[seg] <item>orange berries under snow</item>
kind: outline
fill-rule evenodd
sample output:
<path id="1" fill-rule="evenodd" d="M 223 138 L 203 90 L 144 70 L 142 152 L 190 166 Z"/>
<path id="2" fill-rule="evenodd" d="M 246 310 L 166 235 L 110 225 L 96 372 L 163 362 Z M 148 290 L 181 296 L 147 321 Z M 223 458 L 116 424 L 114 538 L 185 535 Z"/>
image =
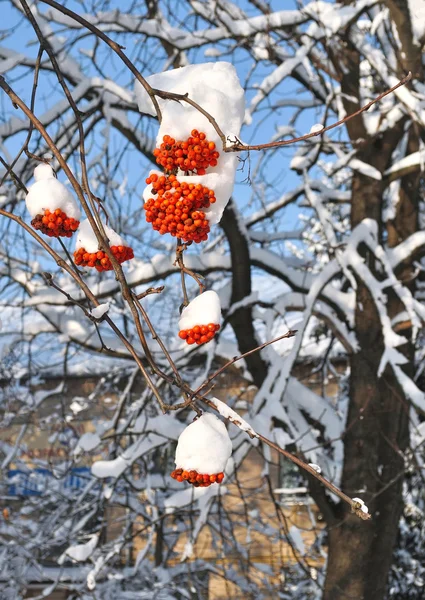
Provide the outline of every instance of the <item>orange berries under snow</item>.
<path id="1" fill-rule="evenodd" d="M 215 335 L 220 328 L 221 313 L 221 309 L 219 297 L 215 291 L 210 290 L 200 294 L 183 309 L 179 322 L 179 337 L 190 345 L 195 344 L 200 345 L 208 342 L 213 339 Z"/>
<path id="2" fill-rule="evenodd" d="M 198 345 L 204 344 L 214 338 L 216 332 L 221 328 L 219 324 L 210 323 L 207 325 L 196 325 L 191 329 L 184 329 L 180 330 L 178 335 L 181 339 L 185 340 L 188 345 L 191 345 L 195 343 Z"/>
<path id="3" fill-rule="evenodd" d="M 169 233 L 174 237 L 178 237 L 187 242 L 192 241 L 196 243 L 207 240 L 210 229 L 205 210 L 216 202 L 214 191 L 200 184 L 181 182 L 173 175 L 163 176 L 153 173 L 146 179 L 146 183 L 152 186 L 151 193 L 154 197 L 150 198 L 145 202 L 144 207 L 147 222 L 151 223 L 153 228 L 161 234 Z"/>
<path id="4" fill-rule="evenodd" d="M 32 218 L 31 224 L 34 228 L 51 237 L 70 237 L 78 228 L 81 216 L 79 208 L 73 196 L 67 187 L 56 179 L 52 167 L 48 164 L 42 163 L 37 166 L 34 171 L 35 183 L 30 186 L 26 199 L 27 208 Z"/>
<path id="5" fill-rule="evenodd" d="M 157 164 L 161 165 L 166 172 L 177 173 L 178 169 L 190 173 L 195 173 L 198 175 L 205 175 L 207 167 L 216 167 L 219 156 L 215 143 L 207 140 L 205 133 L 193 129 L 188 139 L 183 141 L 177 141 L 169 135 L 164 135 L 160 147 L 154 150 L 154 154 Z"/>
<path id="6" fill-rule="evenodd" d="M 195 487 L 207 487 L 214 483 L 221 483 L 224 478 L 224 473 L 222 472 L 215 474 L 201 474 L 194 470 L 189 471 L 181 469 L 176 469 L 171 473 L 171 477 L 179 482 L 186 481 Z"/>
<path id="7" fill-rule="evenodd" d="M 44 234 L 50 237 L 71 237 L 74 232 L 78 229 L 79 221 L 73 218 L 69 218 L 60 208 L 52 212 L 48 209 L 45 209 L 44 214 L 39 214 L 31 221 L 31 225 L 37 230 L 39 230 Z"/>
<path id="8" fill-rule="evenodd" d="M 99 243 L 89 221 L 85 220 L 81 224 L 79 228 L 74 256 L 75 263 L 79 266 L 96 268 L 98 272 L 113 270 L 112 264 L 109 258 L 105 252 L 99 248 Z M 103 227 L 107 236 L 112 254 L 120 264 L 135 257 L 133 251 L 125 242 L 114 230 L 103 223 Z"/>
<path id="9" fill-rule="evenodd" d="M 172 471 L 171 477 L 180 482 L 185 481 L 196 487 L 207 487 L 214 483 L 221 483 L 224 478 L 224 471 L 232 450 L 232 444 L 224 423 L 217 417 L 210 413 L 204 413 L 183 430 L 179 437 L 175 457 L 176 469 Z"/>
<path id="10" fill-rule="evenodd" d="M 74 252 L 74 258 L 76 265 L 86 267 L 93 267 L 100 272 L 104 271 L 113 270 L 113 266 L 109 258 L 105 252 L 101 250 L 94 253 L 87 252 L 85 248 L 82 247 Z M 110 249 L 116 260 L 121 264 L 126 261 L 134 258 L 134 254 L 132 248 L 124 246 L 111 246 Z"/>

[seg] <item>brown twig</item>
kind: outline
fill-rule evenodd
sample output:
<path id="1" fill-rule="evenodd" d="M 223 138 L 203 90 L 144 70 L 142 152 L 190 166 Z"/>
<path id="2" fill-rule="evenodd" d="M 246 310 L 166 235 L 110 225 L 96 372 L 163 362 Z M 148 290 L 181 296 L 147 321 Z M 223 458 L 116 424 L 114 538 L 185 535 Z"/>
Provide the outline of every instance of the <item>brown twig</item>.
<path id="1" fill-rule="evenodd" d="M 78 273 L 77 273 L 54 251 L 44 239 L 39 235 L 20 217 L 8 212 L 0 208 L 0 215 L 12 220 L 22 227 L 39 243 L 61 268 L 67 272 L 77 283 L 87 297 L 95 306 L 99 306 L 100 304 L 96 297 Z M 148 386 L 157 400 L 164 413 L 166 405 L 162 400 L 143 363 L 133 346 L 128 341 L 109 316 L 105 314 L 104 319 L 122 342 L 133 358 L 141 371 L 145 379 Z M 2 78 L 0 75 L 0 87 L 2 87 Z"/>
<path id="2" fill-rule="evenodd" d="M 345 494 L 337 487 L 325 478 L 313 467 L 308 463 L 305 462 L 297 456 L 282 448 L 264 436 L 256 432 L 252 429 L 246 429 L 238 419 L 236 412 L 234 418 L 228 414 L 224 415 L 226 419 L 244 431 L 253 439 L 257 439 L 276 451 L 280 454 L 303 470 L 307 472 L 319 481 L 334 494 L 349 505 L 353 513 L 363 520 L 367 520 L 371 518 L 370 513 L 361 511 L 361 504 Z M 219 409 L 212 399 L 203 398 L 202 401 L 215 411 L 221 414 Z"/>
<path id="3" fill-rule="evenodd" d="M 183 252 L 187 249 L 187 245 L 183 243 L 181 239 L 177 239 L 176 254 L 176 259 L 173 265 L 179 267 L 181 275 L 181 283 L 184 301 L 183 302 L 183 307 L 188 306 L 189 302 L 186 285 L 185 278 L 185 273 L 191 277 L 195 280 L 199 287 L 199 293 L 203 293 L 205 287 L 201 280 L 201 276 L 197 274 L 193 271 L 189 269 L 185 266 L 184 261 Z"/>
<path id="4" fill-rule="evenodd" d="M 195 392 L 195 394 L 199 394 L 206 387 L 210 384 L 213 379 L 214 379 L 229 367 L 238 361 L 262 349 L 283 339 L 291 338 L 295 336 L 298 330 L 290 330 L 282 335 L 274 339 L 264 343 L 254 349 L 250 350 L 239 356 L 234 357 L 226 363 L 211 375 Z"/>
<path id="5" fill-rule="evenodd" d="M 64 171 L 75 191 L 86 213 L 92 228 L 99 242 L 99 247 L 103 248 L 107 254 L 114 268 L 117 278 L 120 283 L 123 296 L 127 303 L 131 311 L 139 338 L 149 364 L 155 372 L 156 366 L 148 346 L 134 301 L 133 296 L 126 280 L 121 266 L 116 259 L 110 248 L 106 235 L 103 237 L 92 214 L 84 196 L 83 190 L 81 186 L 66 163 L 57 147 L 41 123 L 35 115 L 5 81 L 4 77 L 0 75 L 0 87 L 4 90 L 11 100 L 14 105 L 21 109 L 34 125 L 44 139 Z M 165 406 L 156 389 L 143 366 L 143 375 L 148 377 L 151 389 L 155 389 L 155 394 L 163 410 Z M 82 144 L 81 153 L 84 154 L 84 144 Z M 71 96 L 71 102 L 75 104 Z M 83 165 L 85 165 L 84 156 L 83 159 Z M 76 107 L 74 111 L 79 111 Z M 77 278 L 82 281 L 80 277 Z"/>
<path id="6" fill-rule="evenodd" d="M 15 165 L 19 159 L 24 150 L 29 156 L 31 154 L 28 149 L 28 145 L 31 139 L 32 134 L 34 126 L 30 120 L 27 136 L 21 148 L 8 168 L 0 183 L 0 187 L 2 185 L 12 171 Z M 44 48 L 40 45 L 38 53 L 35 64 L 33 84 L 32 88 L 30 104 L 30 109 L 33 113 L 34 110 L 39 73 L 40 68 L 41 60 L 44 50 Z M 26 187 L 23 185 L 24 191 L 26 191 Z"/>
<path id="7" fill-rule="evenodd" d="M 169 406 L 163 402 L 155 386 L 151 380 L 141 360 L 135 350 L 108 315 L 103 315 L 105 320 L 123 343 L 134 359 L 164 413 L 171 409 L 184 408 L 195 399 L 200 400 L 216 411 L 220 412 L 213 401 L 200 395 L 197 391 L 193 392 L 180 380 L 182 389 L 189 391 L 189 398 L 180 405 Z M 362 511 L 360 505 L 345 494 L 322 476 L 312 467 L 296 456 L 278 446 L 270 440 L 252 430 L 245 431 L 250 437 L 258 439 L 281 454 L 289 460 L 312 475 L 341 499 L 349 504 L 356 515 L 365 520 L 370 518 L 370 514 Z M 78 274 L 62 259 L 53 250 L 32 228 L 19 217 L 0 209 L 0 215 L 7 217 L 20 225 L 45 249 L 61 268 L 65 270 L 80 286 L 87 296 L 95 305 L 99 307 L 99 302 Z M 293 336 L 296 331 L 288 331 L 287 333 L 244 354 L 239 357 L 235 357 L 210 377 L 208 383 L 226 368 L 238 360 L 273 343 L 277 340 Z M 237 418 L 226 415 L 225 418 L 244 430 Z M 54 286 L 71 301 L 79 305 L 79 303 L 74 301 L 69 294 L 57 286 Z"/>
<path id="8" fill-rule="evenodd" d="M 235 143 L 230 146 L 225 145 L 222 149 L 226 152 L 235 152 L 257 150 L 265 150 L 269 148 L 273 148 L 285 146 L 307 140 L 313 137 L 320 136 L 329 131 L 345 123 L 366 111 L 372 106 L 397 89 L 409 82 L 412 78 L 412 73 L 410 72 L 395 85 L 381 94 L 358 110 L 330 125 L 318 131 L 312 132 L 299 137 L 273 142 L 262 144 L 250 145 L 239 142 Z"/>
<path id="9" fill-rule="evenodd" d="M 72 18 L 94 34 L 108 45 L 120 58 L 141 84 L 151 99 L 155 109 L 159 123 L 162 119 L 162 116 L 160 108 L 152 87 L 147 82 L 138 70 L 128 58 L 123 51 L 121 46 L 108 37 L 105 33 L 78 14 L 53 0 L 41 0 L 42 2 L 51 6 L 60 12 Z"/>
<path id="10" fill-rule="evenodd" d="M 161 112 L 155 96 L 164 99 L 187 103 L 204 115 L 214 128 L 222 143 L 223 152 L 238 152 L 281 147 L 300 142 L 325 133 L 345 123 L 366 111 L 372 106 L 412 79 L 411 71 L 395 85 L 378 96 L 357 111 L 324 128 L 319 131 L 306 134 L 292 139 L 253 145 L 245 144 L 237 140 L 229 146 L 227 145 L 228 139 L 213 116 L 200 105 L 193 100 L 186 94 L 171 93 L 151 87 L 122 51 L 120 47 L 100 30 L 78 14 L 52 0 L 40 0 L 55 8 L 60 12 L 72 18 L 84 26 L 110 46 L 120 57 L 139 82 L 143 85 L 154 105 L 160 123 L 161 121 Z"/>
<path id="11" fill-rule="evenodd" d="M 138 300 L 140 300 L 152 294 L 160 294 L 164 290 L 165 286 L 160 286 L 156 288 L 152 287 L 139 294 L 133 296 Z"/>

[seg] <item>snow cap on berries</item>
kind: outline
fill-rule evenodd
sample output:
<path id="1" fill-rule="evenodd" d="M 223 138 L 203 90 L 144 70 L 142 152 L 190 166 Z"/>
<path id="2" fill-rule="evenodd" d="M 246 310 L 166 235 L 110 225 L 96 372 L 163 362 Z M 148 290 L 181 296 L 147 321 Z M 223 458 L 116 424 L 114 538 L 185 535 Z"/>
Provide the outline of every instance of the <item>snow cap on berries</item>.
<path id="1" fill-rule="evenodd" d="M 30 186 L 26 199 L 26 206 L 32 218 L 43 213 L 47 209 L 53 212 L 58 209 L 65 213 L 68 217 L 79 221 L 81 217 L 80 210 L 77 203 L 69 189 L 62 183 L 56 179 L 52 167 L 46 163 L 42 163 L 35 168 L 34 173 L 35 183 Z"/>
<path id="2" fill-rule="evenodd" d="M 218 295 L 215 291 L 210 290 L 202 293 L 189 303 L 189 305 L 183 309 L 179 323 L 179 330 L 188 330 L 197 325 L 206 325 L 210 323 L 220 324 L 221 320 L 221 307 Z"/>
<path id="3" fill-rule="evenodd" d="M 199 473 L 214 474 L 219 473 L 224 471 L 228 460 L 232 452 L 232 444 L 225 426 L 223 422 L 217 417 L 211 413 L 204 413 L 196 420 L 188 426 L 184 430 L 179 437 L 176 451 L 175 460 L 176 467 L 187 470 L 193 470 Z"/>
<path id="4" fill-rule="evenodd" d="M 36 182 L 44 179 L 55 178 L 54 172 L 50 164 L 44 163 L 40 163 L 34 170 L 34 178 Z"/>
<path id="5" fill-rule="evenodd" d="M 75 250 L 79 250 L 81 248 L 85 248 L 86 252 L 93 253 L 99 249 L 99 243 L 88 219 L 85 219 L 79 226 Z M 108 237 L 110 246 L 121 246 L 128 247 L 128 245 L 121 236 L 117 234 L 114 230 L 103 223 L 103 226 L 107 237 Z"/>
<path id="6" fill-rule="evenodd" d="M 228 62 L 216 61 L 217 62 L 191 65 L 149 76 L 147 80 L 151 86 L 174 93 L 187 94 L 206 111 L 213 116 L 221 129 L 231 141 L 236 140 L 239 135 L 245 113 L 244 91 L 240 84 L 235 67 Z M 177 172 L 178 180 L 201 184 L 214 191 L 217 201 L 205 211 L 210 226 L 219 222 L 232 193 L 238 161 L 236 153 L 222 152 L 222 141 L 213 126 L 199 110 L 184 102 L 172 102 L 157 98 L 162 112 L 162 119 L 157 138 L 158 148 L 166 134 L 178 141 L 187 140 L 193 129 L 204 133 L 209 142 L 214 142 L 220 155 L 216 166 L 208 168 L 206 174 L 201 176 L 190 176 L 187 180 Z M 135 91 L 139 109 L 142 113 L 155 114 L 155 110 L 151 99 L 140 83 L 136 82 Z"/>

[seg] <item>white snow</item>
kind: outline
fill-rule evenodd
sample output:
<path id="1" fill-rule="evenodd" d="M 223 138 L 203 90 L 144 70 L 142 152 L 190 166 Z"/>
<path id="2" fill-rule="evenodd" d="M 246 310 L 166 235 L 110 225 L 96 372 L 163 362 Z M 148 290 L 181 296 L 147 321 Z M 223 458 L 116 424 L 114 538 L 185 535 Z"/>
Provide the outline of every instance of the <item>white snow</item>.
<path id="1" fill-rule="evenodd" d="M 181 434 L 178 441 L 175 458 L 176 467 L 188 470 L 193 470 L 203 474 L 216 474 L 224 471 L 228 460 L 232 452 L 232 444 L 225 426 L 219 418 L 210 413 L 205 413 L 187 427 Z"/>
<path id="2" fill-rule="evenodd" d="M 290 163 L 290 168 L 292 169 L 301 171 L 308 167 L 309 163 L 308 157 L 304 155 L 303 156 L 299 155 L 295 155 L 292 159 Z"/>
<path id="3" fill-rule="evenodd" d="M 314 124 L 311 128 L 309 133 L 313 133 L 321 131 L 324 127 L 322 124 Z"/>
<path id="4" fill-rule="evenodd" d="M 410 14 L 413 37 L 413 40 L 416 45 L 420 45 L 420 43 L 423 39 L 425 35 L 425 0 L 408 0 L 408 9 Z"/>
<path id="5" fill-rule="evenodd" d="M 248 432 L 252 437 L 257 437 L 256 433 L 249 423 L 246 421 L 237 413 L 226 404 L 220 400 L 214 397 L 215 398 L 209 399 L 215 406 L 220 414 L 226 419 L 233 423 L 237 426 L 243 431 Z"/>
<path id="6" fill-rule="evenodd" d="M 91 315 L 92 316 L 97 319 L 99 319 L 105 315 L 109 310 L 110 306 L 109 302 L 104 303 L 94 308 L 89 311 Z"/>
<path id="7" fill-rule="evenodd" d="M 68 547 L 66 551 L 59 557 L 58 562 L 59 564 L 63 564 L 65 558 L 70 558 L 77 562 L 84 562 L 90 557 L 97 545 L 99 538 L 97 534 L 92 535 L 87 543 L 75 545 Z"/>
<path id="8" fill-rule="evenodd" d="M 318 465 L 314 463 L 308 463 L 310 467 L 312 467 L 316 472 L 320 474 L 321 472 L 321 467 Z"/>
<path id="9" fill-rule="evenodd" d="M 85 432 L 80 438 L 74 450 L 74 454 L 79 454 L 82 452 L 89 452 L 96 448 L 101 442 L 100 436 L 96 433 L 90 432 Z"/>
<path id="10" fill-rule="evenodd" d="M 80 221 L 81 213 L 77 203 L 70 191 L 65 185 L 56 179 L 52 168 L 49 164 L 42 163 L 35 168 L 34 173 L 35 183 L 30 186 L 26 199 L 26 206 L 32 218 L 36 217 L 39 214 L 43 214 L 45 209 L 49 209 L 52 212 L 57 209 L 61 209 L 69 217 Z"/>
<path id="11" fill-rule="evenodd" d="M 155 88 L 179 94 L 188 94 L 189 98 L 197 103 L 215 119 L 225 136 L 233 142 L 239 134 L 243 120 L 245 107 L 244 92 L 239 82 L 235 68 L 228 62 L 219 62 L 191 65 L 147 77 L 147 82 Z M 161 144 L 163 136 L 167 134 L 178 140 L 188 139 L 193 128 L 204 132 L 208 140 L 214 142 L 220 155 L 217 166 L 208 168 L 206 176 L 190 176 L 190 182 L 201 183 L 216 192 L 217 202 L 207 211 L 207 218 L 211 224 L 218 223 L 233 190 L 235 174 L 239 162 L 236 153 L 223 153 L 221 139 L 208 119 L 195 108 L 184 102 L 179 102 L 157 98 L 162 114 L 162 119 L 157 138 L 157 147 Z M 140 83 L 136 81 L 135 92 L 140 111 L 149 114 L 155 114 L 151 100 Z M 187 178 L 177 175 L 179 180 L 187 181 Z"/>
<path id="12" fill-rule="evenodd" d="M 89 253 L 97 252 L 99 248 L 99 243 L 88 219 L 81 222 L 77 233 L 77 239 L 75 249 L 84 248 Z M 129 246 L 114 230 L 103 223 L 104 230 L 109 240 L 110 246 Z"/>
<path id="13" fill-rule="evenodd" d="M 219 297 L 215 291 L 209 290 L 199 295 L 189 303 L 189 305 L 183 309 L 179 322 L 179 330 L 187 330 L 192 328 L 197 325 L 208 325 L 209 323 L 220 324 L 221 322 L 221 309 Z"/>
<path id="14" fill-rule="evenodd" d="M 297 551 L 303 556 L 305 555 L 305 547 L 303 539 L 301 533 L 300 529 L 298 528 L 294 525 L 292 525 L 289 529 L 289 533 L 293 543 Z"/>
<path id="15" fill-rule="evenodd" d="M 352 502 L 358 502 L 356 503 L 360 504 L 360 509 L 363 513 L 368 514 L 369 512 L 368 507 L 367 507 L 362 499 L 356 497 L 356 498 L 351 499 L 354 501 Z"/>
<path id="16" fill-rule="evenodd" d="M 101 479 L 112 477 L 118 478 L 135 460 L 157 447 L 161 446 L 164 442 L 164 436 L 151 433 L 145 436 L 140 436 L 137 441 L 130 446 L 120 455 L 116 458 L 111 460 L 100 460 L 93 463 L 91 470 L 94 477 Z"/>

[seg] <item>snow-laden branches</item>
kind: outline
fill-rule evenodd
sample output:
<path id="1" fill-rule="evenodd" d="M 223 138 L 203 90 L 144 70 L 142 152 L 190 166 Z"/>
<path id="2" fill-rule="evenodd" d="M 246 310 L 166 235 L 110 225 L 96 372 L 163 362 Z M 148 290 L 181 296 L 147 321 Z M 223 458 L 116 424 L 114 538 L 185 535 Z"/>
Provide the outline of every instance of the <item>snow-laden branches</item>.
<path id="1" fill-rule="evenodd" d="M 259 593 L 249 548 L 251 535 L 289 544 L 297 557 L 308 548 L 298 530 L 286 526 L 284 517 L 271 525 L 254 505 L 245 470 L 281 513 L 273 488 L 288 489 L 273 475 L 280 456 L 299 465 L 307 473 L 313 496 L 328 522 L 342 527 L 351 517 L 314 483 L 320 481 L 362 517 L 364 500 L 352 500 L 332 486 L 349 480 L 350 435 L 366 424 L 370 412 L 382 415 L 374 437 L 403 454 L 402 442 L 385 429 L 387 405 L 379 387 L 384 381 L 388 395 L 425 412 L 420 370 L 414 379 L 411 366 L 414 344 L 422 340 L 425 311 L 415 288 L 422 286 L 425 241 L 420 224 L 423 209 L 417 181 L 423 169 L 424 81 L 418 58 L 424 33 L 410 12 L 401 21 L 393 2 L 386 8 L 370 0 L 349 3 L 307 2 L 300 9 L 274 11 L 261 2 L 181 2 L 175 12 L 168 2 L 111 4 L 106 11 L 76 14 L 67 6 L 46 0 L 33 7 L 24 1 L 12 1 L 23 27 L 33 27 L 31 46 L 18 49 L 13 26 L 0 47 L 1 86 L 20 112 L 5 100 L 0 133 L 2 167 L 0 275 L 2 379 L 10 385 L 2 390 L 3 422 L 21 429 L 2 445 L 3 460 L 16 471 L 9 485 L 29 487 L 28 468 L 44 485 L 37 510 L 50 519 L 43 523 L 27 502 L 11 524 L 4 522 L 5 533 L 25 542 L 33 572 L 40 562 L 30 554 L 38 547 L 55 551 L 62 564 L 55 572 L 43 571 L 53 592 L 73 564 L 80 564 L 78 580 L 68 584 L 80 595 L 86 590 L 119 594 L 180 593 L 189 562 L 192 584 L 201 596 L 205 586 L 198 573 L 220 574 L 246 594 Z M 197 127 L 232 166 L 232 179 L 223 197 L 232 193 L 234 168 L 242 168 L 233 196 L 234 210 L 226 209 L 217 228 L 224 204 L 219 193 L 208 239 L 201 245 L 158 235 L 146 221 L 141 192 L 154 198 L 153 182 L 144 183 L 155 159 L 153 152 L 168 133 L 178 144 Z M 65 175 L 90 221 L 98 251 L 108 254 L 115 272 L 97 274 L 73 263 L 71 246 L 39 236 L 30 226 L 22 201 L 36 161 L 52 159 L 61 182 Z M 227 424 L 234 452 L 226 467 L 224 486 L 189 489 L 171 478 L 175 442 L 186 424 L 204 409 L 218 411 Z M 220 329 L 208 344 L 190 345 L 179 334 L 179 312 L 204 287 L 217 291 L 223 311 Z M 374 508 L 404 473 L 380 464 L 371 452 L 368 470 L 349 482 L 352 489 L 366 489 Z M 244 558 L 230 569 L 192 560 L 206 530 L 221 553 Z M 219 57 L 236 65 L 248 108 L 244 115 L 234 81 L 224 77 L 214 89 L 206 74 Z M 21 421 L 27 415 L 47 428 L 53 449 L 61 460 L 54 464 L 28 444 L 32 429 Z M 363 406 L 355 403 L 355 360 L 372 354 L 367 366 L 377 386 Z M 135 258 L 123 268 L 115 262 L 106 228 L 113 227 L 133 246 Z M 64 385 L 38 404 L 32 395 L 46 373 L 64 379 Z M 67 378 L 101 373 L 91 393 L 67 391 Z M 216 191 L 229 183 L 221 156 L 208 181 Z M 203 86 L 173 68 L 203 62 Z M 374 348 L 365 347 L 361 313 L 373 314 Z M 60 486 L 84 464 L 90 466 L 67 495 Z M 104 531 L 113 506 L 117 536 L 110 540 Z M 138 107 L 133 89 L 134 78 L 144 87 L 145 99 Z M 21 560 L 9 546 L 4 563 Z M 253 446 L 262 463 L 256 467 L 251 460 Z M 230 108 L 216 98 L 234 98 Z M 262 573 L 274 594 L 272 577 Z M 396 420 L 396 401 L 388 411 Z M 194 175 L 179 173 L 186 184 Z M 85 414 L 90 426 L 79 428 Z M 235 497 L 242 511 L 231 508 Z M 315 476 L 320 468 L 327 481 Z M 156 120 L 162 120 L 159 140 Z"/>

